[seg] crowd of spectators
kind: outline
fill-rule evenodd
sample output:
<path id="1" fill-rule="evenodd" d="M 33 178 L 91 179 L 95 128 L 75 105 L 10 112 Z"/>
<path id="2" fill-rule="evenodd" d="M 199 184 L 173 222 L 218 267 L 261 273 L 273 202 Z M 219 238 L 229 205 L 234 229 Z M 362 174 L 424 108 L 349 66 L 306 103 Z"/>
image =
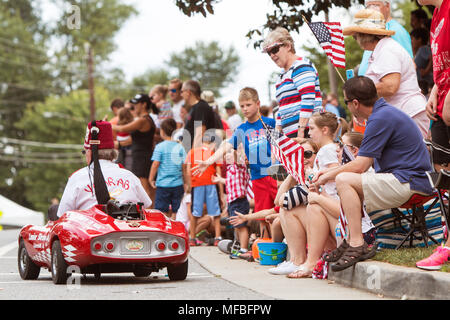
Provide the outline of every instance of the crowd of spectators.
<path id="1" fill-rule="evenodd" d="M 191 246 L 218 245 L 226 236 L 238 244 L 238 249 L 230 253 L 230 258 L 253 261 L 252 245 L 257 237 L 270 237 L 273 241 L 287 243 L 290 258 L 269 270 L 271 274 L 286 275 L 291 278 L 324 277 L 315 270 L 318 262 L 333 262 L 336 272 L 374 255 L 375 228 L 368 215 L 368 211 L 399 207 L 414 194 L 428 195 L 433 192 L 424 172 L 432 170 L 429 154 L 422 139 L 428 137 L 450 149 L 448 131 L 450 116 L 448 95 L 450 70 L 448 54 L 450 28 L 448 24 L 450 0 L 420 0 L 420 4 L 436 6 L 432 22 L 421 8 L 411 13 L 412 34 L 390 16 L 390 1 L 366 0 L 365 9 L 355 13 L 354 24 L 344 29 L 344 35 L 353 36 L 365 52 L 358 70 L 358 76 L 348 80 L 344 87 L 345 108 L 341 106 L 337 93 L 322 94 L 317 70 L 312 62 L 296 53 L 293 39 L 285 28 L 277 28 L 268 34 L 263 43 L 263 51 L 282 70 L 276 85 L 276 105 L 262 106 L 256 88 L 244 87 L 237 96 L 237 106 L 232 99 L 220 106 L 216 101 L 213 91 L 202 91 L 199 81 L 173 79 L 167 84 L 156 85 L 147 93 L 139 94 L 125 103 L 117 99 L 110 104 L 115 117 L 111 122 L 121 163 L 138 177 L 153 203 L 154 208 L 185 224 L 189 234 Z M 303 148 L 305 184 L 301 184 L 289 175 L 281 179 L 270 170 L 277 163 L 268 140 L 265 125 L 275 129 L 300 144 Z M 448 244 L 435 252 L 442 257 L 438 264 L 434 256 L 416 265 L 425 269 L 433 262 L 442 266 L 450 251 Z M 434 158 L 438 167 L 448 169 L 449 155 L 439 154 Z"/>

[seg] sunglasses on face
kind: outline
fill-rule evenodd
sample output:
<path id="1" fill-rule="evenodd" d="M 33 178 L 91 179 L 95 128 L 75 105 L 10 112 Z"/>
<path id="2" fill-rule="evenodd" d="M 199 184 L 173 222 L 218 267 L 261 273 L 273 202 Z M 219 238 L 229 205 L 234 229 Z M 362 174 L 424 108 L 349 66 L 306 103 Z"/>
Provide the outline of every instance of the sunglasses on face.
<path id="1" fill-rule="evenodd" d="M 281 43 L 278 43 L 274 44 L 270 47 L 267 50 L 266 48 L 266 52 L 269 56 L 273 54 L 277 54 L 278 53 L 281 46 L 283 46 L 283 44 Z"/>
<path id="2" fill-rule="evenodd" d="M 175 93 L 179 90 L 175 89 L 170 89 L 169 91 L 172 93 Z"/>
<path id="3" fill-rule="evenodd" d="M 85 155 L 86 154 L 86 150 L 84 149 L 82 150 L 81 151 L 82 155 Z"/>
<path id="4" fill-rule="evenodd" d="M 307 159 L 311 158 L 315 153 L 315 152 L 308 150 L 306 151 L 304 151 L 304 158 Z"/>

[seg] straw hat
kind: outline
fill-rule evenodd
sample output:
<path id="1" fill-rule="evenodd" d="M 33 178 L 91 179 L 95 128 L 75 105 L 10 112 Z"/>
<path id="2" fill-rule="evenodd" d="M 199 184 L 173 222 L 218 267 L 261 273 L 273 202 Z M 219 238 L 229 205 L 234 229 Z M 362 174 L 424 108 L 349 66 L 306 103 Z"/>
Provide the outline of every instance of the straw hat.
<path id="1" fill-rule="evenodd" d="M 392 36 L 396 31 L 386 29 L 386 23 L 383 14 L 377 11 L 369 9 L 364 9 L 357 12 L 354 17 L 354 25 L 344 28 L 343 31 L 344 36 L 350 36 L 356 33 L 360 33 L 377 35 L 381 35 Z"/>

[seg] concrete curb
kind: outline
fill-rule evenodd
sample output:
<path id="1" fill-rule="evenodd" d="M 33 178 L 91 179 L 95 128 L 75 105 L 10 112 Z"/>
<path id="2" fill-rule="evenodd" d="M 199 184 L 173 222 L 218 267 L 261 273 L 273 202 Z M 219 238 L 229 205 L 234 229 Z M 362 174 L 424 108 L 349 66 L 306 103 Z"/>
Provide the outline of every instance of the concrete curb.
<path id="1" fill-rule="evenodd" d="M 376 294 L 380 294 L 389 297 L 403 299 L 450 300 L 450 274 L 436 271 L 426 271 L 415 268 L 397 266 L 386 263 L 374 261 L 358 262 L 355 266 L 339 272 L 333 272 L 330 267 L 329 279 L 345 286 L 355 288 Z"/>

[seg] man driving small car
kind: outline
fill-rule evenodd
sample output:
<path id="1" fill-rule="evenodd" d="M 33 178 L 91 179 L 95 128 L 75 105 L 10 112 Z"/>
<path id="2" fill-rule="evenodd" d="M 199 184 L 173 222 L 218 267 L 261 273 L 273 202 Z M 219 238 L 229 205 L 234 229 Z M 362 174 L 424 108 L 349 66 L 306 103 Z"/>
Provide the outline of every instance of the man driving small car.
<path id="1" fill-rule="evenodd" d="M 114 144 L 111 123 L 104 121 L 95 121 L 88 124 L 83 151 L 85 155 L 87 166 L 73 173 L 69 178 L 62 197 L 60 203 L 57 214 L 58 218 L 62 216 L 65 212 L 72 210 L 84 210 L 89 209 L 98 203 L 97 196 L 94 184 L 94 175 L 95 159 L 93 159 L 97 152 L 93 153 L 93 145 L 98 151 L 98 160 L 100 171 L 105 181 L 107 190 L 104 191 L 108 193 L 110 198 L 122 203 L 130 202 L 135 203 L 142 202 L 144 208 L 149 208 L 152 203 L 150 198 L 144 189 L 139 179 L 131 172 L 121 167 L 117 164 L 113 162 L 117 157 L 117 150 L 114 149 Z"/>

